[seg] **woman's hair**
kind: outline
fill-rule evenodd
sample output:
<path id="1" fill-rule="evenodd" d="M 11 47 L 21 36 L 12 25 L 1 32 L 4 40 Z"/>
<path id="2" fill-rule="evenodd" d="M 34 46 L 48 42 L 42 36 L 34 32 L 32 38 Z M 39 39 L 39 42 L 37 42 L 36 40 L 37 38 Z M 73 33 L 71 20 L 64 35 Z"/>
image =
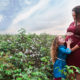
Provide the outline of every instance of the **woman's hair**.
<path id="1" fill-rule="evenodd" d="M 56 36 L 53 41 L 51 47 L 51 57 L 53 64 L 57 58 L 57 54 L 59 43 L 58 36 Z"/>
<path id="2" fill-rule="evenodd" d="M 73 8 L 72 11 L 74 11 L 76 15 L 76 28 L 75 32 L 78 33 L 79 31 L 78 30 L 77 21 L 80 20 L 80 6 L 77 6 Z"/>
<path id="3" fill-rule="evenodd" d="M 80 20 L 80 6 L 77 6 L 73 8 L 72 11 L 74 11 L 76 14 L 76 22 L 79 18 Z"/>

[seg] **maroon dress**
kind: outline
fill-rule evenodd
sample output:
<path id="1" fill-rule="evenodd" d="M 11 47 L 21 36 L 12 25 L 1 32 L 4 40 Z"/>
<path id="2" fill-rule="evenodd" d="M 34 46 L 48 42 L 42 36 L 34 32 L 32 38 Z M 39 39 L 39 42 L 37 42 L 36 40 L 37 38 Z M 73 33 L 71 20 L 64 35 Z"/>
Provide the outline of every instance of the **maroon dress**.
<path id="1" fill-rule="evenodd" d="M 73 42 L 71 44 L 71 48 L 75 46 L 75 45 L 79 45 L 80 47 L 80 25 L 77 26 L 77 30 L 76 31 L 76 26 L 74 26 L 74 21 L 73 24 L 72 22 L 67 30 L 67 32 L 73 32 L 75 34 L 71 36 L 66 36 L 66 41 L 70 38 L 71 38 Z M 67 59 L 67 63 L 68 65 L 72 65 L 80 68 L 80 48 L 74 51 L 69 55 L 68 55 Z"/>

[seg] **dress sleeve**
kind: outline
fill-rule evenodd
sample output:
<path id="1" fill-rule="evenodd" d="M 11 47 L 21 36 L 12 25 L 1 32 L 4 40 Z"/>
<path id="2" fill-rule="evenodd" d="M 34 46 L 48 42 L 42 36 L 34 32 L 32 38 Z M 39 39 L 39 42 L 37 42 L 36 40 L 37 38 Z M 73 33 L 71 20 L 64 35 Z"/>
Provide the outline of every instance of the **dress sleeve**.
<path id="1" fill-rule="evenodd" d="M 60 52 L 62 52 L 64 54 L 70 54 L 71 52 L 72 51 L 68 48 L 64 49 L 66 48 L 59 48 Z"/>

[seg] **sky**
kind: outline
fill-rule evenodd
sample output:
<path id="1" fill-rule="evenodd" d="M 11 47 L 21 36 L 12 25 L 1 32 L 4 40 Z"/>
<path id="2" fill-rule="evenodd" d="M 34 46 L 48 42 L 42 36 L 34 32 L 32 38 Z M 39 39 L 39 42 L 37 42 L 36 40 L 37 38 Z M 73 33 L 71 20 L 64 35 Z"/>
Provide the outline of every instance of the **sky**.
<path id="1" fill-rule="evenodd" d="M 80 5 L 80 0 L 0 0 L 0 34 L 17 34 L 19 29 L 24 28 L 26 31 L 26 33 L 37 33 L 35 34 L 45 33 L 54 35 L 58 34 L 61 35 L 65 34 L 68 27 L 73 20 L 72 15 L 72 8 L 73 8 L 78 5 Z"/>

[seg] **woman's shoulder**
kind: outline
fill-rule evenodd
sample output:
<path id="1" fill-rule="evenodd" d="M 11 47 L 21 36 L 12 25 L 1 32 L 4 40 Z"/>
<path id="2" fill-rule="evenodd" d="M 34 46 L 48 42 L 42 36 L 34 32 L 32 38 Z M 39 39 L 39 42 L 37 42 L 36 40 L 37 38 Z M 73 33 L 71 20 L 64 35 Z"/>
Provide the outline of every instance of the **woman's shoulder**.
<path id="1" fill-rule="evenodd" d="M 74 22 L 71 22 L 69 26 L 69 27 L 74 26 Z"/>

